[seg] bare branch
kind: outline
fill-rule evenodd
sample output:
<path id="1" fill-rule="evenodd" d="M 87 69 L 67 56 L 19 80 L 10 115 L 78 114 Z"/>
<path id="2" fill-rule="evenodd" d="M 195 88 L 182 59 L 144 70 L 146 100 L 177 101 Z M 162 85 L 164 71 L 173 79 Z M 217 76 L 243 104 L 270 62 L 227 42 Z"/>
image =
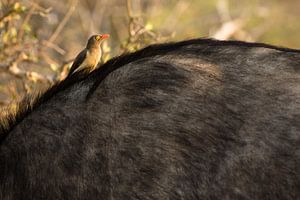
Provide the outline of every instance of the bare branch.
<path id="1" fill-rule="evenodd" d="M 235 20 L 229 21 L 223 24 L 222 25 L 215 33 L 212 37 L 221 40 L 225 40 L 230 38 L 231 37 L 241 29 L 244 24 L 244 21 L 243 21 L 239 19 Z"/>
<path id="2" fill-rule="evenodd" d="M 78 2 L 78 0 L 73 0 L 71 3 L 71 5 L 69 9 L 63 19 L 59 24 L 53 33 L 48 40 L 49 43 L 53 43 L 55 41 L 57 37 L 63 29 L 69 19 L 74 11 Z"/>
<path id="3" fill-rule="evenodd" d="M 16 13 L 16 11 L 12 9 L 10 10 L 1 17 L 0 18 L 0 22 L 4 22 L 7 21 L 8 18 L 15 13 Z"/>
<path id="4" fill-rule="evenodd" d="M 42 43 L 44 45 L 52 49 L 53 49 L 59 53 L 59 54 L 64 55 L 65 55 L 66 51 L 57 45 L 45 40 L 43 40 Z"/>
<path id="5" fill-rule="evenodd" d="M 18 36 L 17 36 L 19 43 L 23 38 L 24 32 L 24 28 L 25 26 L 29 21 L 33 13 L 36 8 L 35 6 L 32 6 L 26 16 L 22 23 L 18 32 Z"/>
<path id="6" fill-rule="evenodd" d="M 133 18 L 132 9 L 131 10 L 132 1 L 131 0 L 127 0 L 127 12 L 129 17 L 132 18 Z"/>

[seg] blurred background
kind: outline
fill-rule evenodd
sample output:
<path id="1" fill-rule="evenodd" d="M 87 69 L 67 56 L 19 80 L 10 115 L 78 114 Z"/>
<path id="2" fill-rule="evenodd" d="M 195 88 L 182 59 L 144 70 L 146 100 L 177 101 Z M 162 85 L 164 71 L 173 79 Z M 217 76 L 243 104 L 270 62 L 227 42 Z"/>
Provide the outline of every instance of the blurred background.
<path id="1" fill-rule="evenodd" d="M 299 38 L 300 26 L 299 20 L 300 14 L 300 0 L 209 0 L 124 0 L 62 0 L 58 1 L 42 0 L 0 0 L 0 116 L 5 114 L 5 108 L 9 105 L 11 109 L 15 107 L 17 102 L 21 100 L 24 95 L 40 92 L 61 80 L 65 77 L 74 58 L 85 46 L 89 36 L 96 33 L 108 33 L 112 36 L 103 45 L 104 54 L 102 62 L 125 52 L 134 51 L 150 44 L 204 37 L 209 37 L 224 40 L 241 40 L 253 42 L 262 42 L 287 47 L 300 49 L 300 42 Z"/>

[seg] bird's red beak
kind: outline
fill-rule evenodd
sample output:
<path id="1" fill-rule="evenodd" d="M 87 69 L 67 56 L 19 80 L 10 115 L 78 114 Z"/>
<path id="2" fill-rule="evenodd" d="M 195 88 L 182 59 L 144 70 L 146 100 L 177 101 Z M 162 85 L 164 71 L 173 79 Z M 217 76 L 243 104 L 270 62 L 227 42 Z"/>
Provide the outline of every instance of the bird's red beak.
<path id="1" fill-rule="evenodd" d="M 103 34 L 102 36 L 101 34 L 101 39 L 106 39 L 110 37 L 110 35 L 108 34 Z"/>

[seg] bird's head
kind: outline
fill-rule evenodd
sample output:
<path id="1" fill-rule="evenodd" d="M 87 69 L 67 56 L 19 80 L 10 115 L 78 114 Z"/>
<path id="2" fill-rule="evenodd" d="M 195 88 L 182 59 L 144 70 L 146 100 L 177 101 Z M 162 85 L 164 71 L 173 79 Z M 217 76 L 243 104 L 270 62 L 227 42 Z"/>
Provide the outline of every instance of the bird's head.
<path id="1" fill-rule="evenodd" d="M 99 35 L 94 35 L 90 37 L 88 41 L 87 46 L 88 49 L 93 48 L 100 48 L 100 45 L 105 39 L 109 38 L 109 34 L 97 34 Z"/>

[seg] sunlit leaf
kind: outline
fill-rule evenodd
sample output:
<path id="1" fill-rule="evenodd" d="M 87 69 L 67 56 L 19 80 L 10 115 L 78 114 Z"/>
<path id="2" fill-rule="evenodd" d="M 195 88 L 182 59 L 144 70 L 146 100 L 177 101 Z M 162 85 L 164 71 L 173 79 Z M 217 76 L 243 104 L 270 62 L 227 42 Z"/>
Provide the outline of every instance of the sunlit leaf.
<path id="1" fill-rule="evenodd" d="M 153 25 L 151 23 L 147 23 L 145 27 L 145 29 L 151 31 L 149 30 L 153 30 Z"/>
<path id="2" fill-rule="evenodd" d="M 56 64 L 51 63 L 50 66 L 50 67 L 53 71 L 57 72 L 59 68 Z"/>
<path id="3" fill-rule="evenodd" d="M 26 33 L 27 33 L 31 32 L 31 28 L 29 24 L 27 24 L 27 23 L 23 25 L 23 28 Z"/>
<path id="4" fill-rule="evenodd" d="M 27 9 L 26 8 L 23 4 L 22 6 L 19 2 L 17 2 L 13 5 L 13 9 L 17 12 L 23 12 Z"/>

